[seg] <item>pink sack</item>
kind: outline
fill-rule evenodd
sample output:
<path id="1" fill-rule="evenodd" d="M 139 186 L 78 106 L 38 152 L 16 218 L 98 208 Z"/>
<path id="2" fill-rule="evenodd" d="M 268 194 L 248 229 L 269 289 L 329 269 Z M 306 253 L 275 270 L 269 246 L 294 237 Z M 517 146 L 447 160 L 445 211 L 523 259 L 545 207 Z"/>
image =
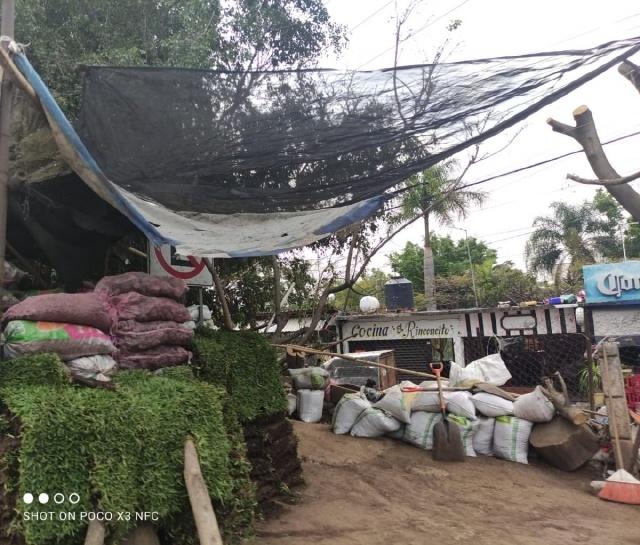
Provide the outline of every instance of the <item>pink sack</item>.
<path id="1" fill-rule="evenodd" d="M 153 276 L 142 272 L 130 272 L 115 276 L 108 276 L 101 279 L 97 284 L 95 288 L 95 292 L 109 296 L 114 296 L 129 292 L 136 292 L 147 296 L 160 297 L 165 297 L 180 301 L 189 289 L 185 281 L 177 278 Z"/>
<path id="2" fill-rule="evenodd" d="M 112 308 L 119 321 L 126 320 L 133 320 L 141 322 L 164 321 L 172 321 L 180 323 L 186 322 L 191 320 L 190 314 L 185 306 L 171 299 L 160 297 L 153 297 L 145 296 L 135 292 L 130 292 L 124 294 L 112 297 L 107 300 L 107 304 Z"/>
<path id="3" fill-rule="evenodd" d="M 177 328 L 191 330 L 183 324 L 173 321 L 163 321 L 141 322 L 133 320 L 123 320 L 116 323 L 114 329 L 114 334 L 118 335 L 124 333 L 139 333 L 148 332 L 161 329 L 173 329 Z"/>
<path id="4" fill-rule="evenodd" d="M 21 320 L 66 323 L 94 327 L 106 332 L 110 331 L 112 321 L 106 307 L 97 295 L 93 293 L 86 293 L 74 294 L 59 293 L 40 295 L 29 297 L 23 301 L 9 308 L 2 317 L 3 324 L 15 320 Z"/>
<path id="5" fill-rule="evenodd" d="M 154 370 L 166 367 L 176 366 L 186 364 L 190 362 L 192 354 L 184 348 L 176 346 L 161 346 L 139 352 L 135 352 L 119 351 L 115 357 L 121 368 Z"/>
<path id="6" fill-rule="evenodd" d="M 193 335 L 192 330 L 181 327 L 176 323 L 174 328 L 163 328 L 140 332 L 118 332 L 115 334 L 116 344 L 119 349 L 131 352 L 145 350 L 162 345 L 168 345 L 189 346 Z"/>

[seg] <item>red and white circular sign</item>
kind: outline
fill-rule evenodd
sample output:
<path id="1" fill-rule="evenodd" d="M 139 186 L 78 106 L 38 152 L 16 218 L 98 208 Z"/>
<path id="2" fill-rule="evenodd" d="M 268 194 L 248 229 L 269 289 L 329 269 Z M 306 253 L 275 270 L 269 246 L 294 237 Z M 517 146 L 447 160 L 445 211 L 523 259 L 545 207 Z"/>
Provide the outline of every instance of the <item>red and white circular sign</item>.
<path id="1" fill-rule="evenodd" d="M 149 269 L 151 274 L 169 276 L 185 280 L 189 285 L 208 286 L 212 285 L 212 280 L 210 272 L 206 267 L 204 259 L 191 256 L 185 258 L 179 257 L 176 253 L 175 248 L 170 246 L 165 246 L 161 247 L 155 247 L 153 253 L 150 254 L 150 258 Z"/>

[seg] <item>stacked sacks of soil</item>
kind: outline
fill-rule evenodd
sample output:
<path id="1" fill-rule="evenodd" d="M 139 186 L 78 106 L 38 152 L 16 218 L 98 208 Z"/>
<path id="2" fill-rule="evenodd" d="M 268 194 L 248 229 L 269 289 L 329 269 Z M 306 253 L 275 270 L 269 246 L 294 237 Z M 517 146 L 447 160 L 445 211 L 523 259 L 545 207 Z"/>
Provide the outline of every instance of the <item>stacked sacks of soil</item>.
<path id="1" fill-rule="evenodd" d="M 113 322 L 112 333 L 117 349 L 116 358 L 121 368 L 147 369 L 153 370 L 190 363 L 191 353 L 188 349 L 193 335 L 191 315 L 181 302 L 189 287 L 181 279 L 155 277 L 144 273 L 132 272 L 120 275 L 103 278 L 96 286 L 95 291 L 110 311 Z"/>
<path id="2" fill-rule="evenodd" d="M 13 358 L 41 353 L 55 353 L 65 362 L 75 376 L 94 380 L 109 381 L 117 366 L 112 356 L 116 350 L 109 334 L 111 327 L 111 319 L 107 309 L 98 296 L 93 293 L 69 294 L 59 293 L 42 295 L 30 297 L 8 309 L 3 316 L 2 322 L 4 326 L 4 358 Z"/>

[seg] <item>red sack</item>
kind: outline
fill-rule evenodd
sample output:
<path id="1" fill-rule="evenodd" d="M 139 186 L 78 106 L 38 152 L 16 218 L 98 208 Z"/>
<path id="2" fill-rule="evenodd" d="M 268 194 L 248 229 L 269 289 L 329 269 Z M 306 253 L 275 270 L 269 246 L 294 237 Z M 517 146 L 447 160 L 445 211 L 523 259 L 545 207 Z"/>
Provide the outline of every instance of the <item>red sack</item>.
<path id="1" fill-rule="evenodd" d="M 109 297 L 130 292 L 136 292 L 147 296 L 160 297 L 165 297 L 177 300 L 181 300 L 188 290 L 188 286 L 184 280 L 175 278 L 154 276 L 140 272 L 130 272 L 119 275 L 103 277 L 97 284 L 95 288 L 95 292 Z"/>
<path id="2" fill-rule="evenodd" d="M 150 349 L 161 345 L 184 346 L 189 346 L 193 335 L 193 330 L 182 327 L 173 321 L 174 327 L 168 327 L 152 329 L 145 331 L 122 331 L 118 330 L 115 334 L 116 344 L 119 349 L 131 352 L 135 352 Z M 151 322 L 151 324 L 166 323 L 173 323 L 171 322 Z"/>
<path id="3" fill-rule="evenodd" d="M 105 305 L 96 294 L 92 293 L 69 294 L 63 293 L 46 294 L 29 297 L 23 301 L 9 308 L 2 317 L 3 324 L 15 320 L 26 320 L 36 322 L 55 322 L 94 327 L 108 333 L 111 329 L 112 321 L 110 315 Z"/>
<path id="4" fill-rule="evenodd" d="M 143 369 L 154 370 L 166 367 L 176 366 L 186 364 L 190 362 L 192 354 L 184 348 L 176 346 L 161 346 L 139 352 L 133 352 L 121 351 L 116 354 L 115 358 L 121 368 L 134 369 Z"/>
<path id="5" fill-rule="evenodd" d="M 180 323 L 186 322 L 191 320 L 190 314 L 185 306 L 169 298 L 145 296 L 135 292 L 131 292 L 112 297 L 107 300 L 107 304 L 111 307 L 117 316 L 119 321 L 124 320 L 133 320 L 141 322 L 164 321 L 172 321 Z"/>
<path id="6" fill-rule="evenodd" d="M 184 324 L 173 321 L 163 321 L 141 322 L 133 320 L 123 320 L 116 323 L 114 329 L 114 334 L 131 333 L 139 333 L 148 332 L 161 329 L 173 329 L 178 328 L 191 330 L 194 328 L 189 328 Z"/>

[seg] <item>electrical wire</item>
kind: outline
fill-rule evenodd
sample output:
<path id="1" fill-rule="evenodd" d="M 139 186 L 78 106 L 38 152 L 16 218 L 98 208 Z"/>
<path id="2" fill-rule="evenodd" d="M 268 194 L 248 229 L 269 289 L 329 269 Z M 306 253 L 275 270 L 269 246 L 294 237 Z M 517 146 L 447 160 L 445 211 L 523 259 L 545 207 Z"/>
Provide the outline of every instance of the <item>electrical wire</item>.
<path id="1" fill-rule="evenodd" d="M 394 2 L 396 0 L 391 0 L 386 3 L 380 8 L 363 19 L 361 21 L 351 28 L 348 30 L 351 32 L 355 31 L 355 30 L 374 17 L 383 10 Z"/>
<path id="2" fill-rule="evenodd" d="M 584 153 L 583 149 L 562 154 L 507 171 L 499 174 L 493 175 L 483 179 L 458 186 L 453 190 L 456 191 L 483 184 L 493 180 L 505 177 L 563 159 L 570 156 Z M 640 131 L 634 131 L 634 132 L 603 142 L 603 146 L 611 144 L 636 136 L 640 135 Z M 387 199 L 389 200 L 415 187 L 422 185 L 418 183 L 410 185 L 404 187 L 389 193 Z"/>
<path id="3" fill-rule="evenodd" d="M 471 0 L 464 0 L 454 7 L 443 14 L 430 21 L 426 24 L 399 41 L 399 44 L 403 43 L 414 37 L 434 24 L 463 6 Z M 359 66 L 358 70 L 376 60 L 387 53 L 395 48 L 395 46 L 391 46 L 393 47 L 388 48 Z"/>

